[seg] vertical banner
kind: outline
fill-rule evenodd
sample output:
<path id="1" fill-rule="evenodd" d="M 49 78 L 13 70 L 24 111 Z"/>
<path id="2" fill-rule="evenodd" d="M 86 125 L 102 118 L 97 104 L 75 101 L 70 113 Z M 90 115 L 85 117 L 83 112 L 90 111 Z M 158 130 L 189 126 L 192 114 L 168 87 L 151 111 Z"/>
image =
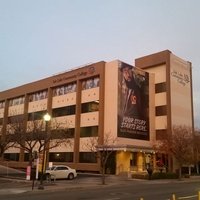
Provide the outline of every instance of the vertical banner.
<path id="1" fill-rule="evenodd" d="M 42 154 L 44 153 L 39 153 L 39 159 L 38 168 L 38 172 L 42 172 L 42 166 L 43 168 L 43 172 L 45 172 L 46 166 L 46 153 Z"/>
<path id="2" fill-rule="evenodd" d="M 132 138 L 134 139 L 149 140 L 149 77 L 148 73 L 134 67 L 125 63 L 120 62 L 119 69 L 119 74 L 118 79 L 119 82 L 118 91 L 118 137 Z"/>
<path id="3" fill-rule="evenodd" d="M 30 180 L 31 174 L 31 166 L 27 166 L 26 173 L 26 180 Z"/>

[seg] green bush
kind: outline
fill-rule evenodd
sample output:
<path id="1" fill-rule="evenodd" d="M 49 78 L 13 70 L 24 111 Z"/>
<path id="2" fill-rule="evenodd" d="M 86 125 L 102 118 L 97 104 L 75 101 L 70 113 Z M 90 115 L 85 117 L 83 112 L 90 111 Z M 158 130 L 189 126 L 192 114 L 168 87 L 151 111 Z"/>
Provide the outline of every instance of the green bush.
<path id="1" fill-rule="evenodd" d="M 179 176 L 175 173 L 168 173 L 170 172 L 166 173 L 162 173 L 156 172 L 154 174 L 153 172 L 151 179 L 177 179 L 178 177 Z"/>
<path id="2" fill-rule="evenodd" d="M 169 173 L 171 172 L 165 173 L 156 172 L 152 174 L 151 179 L 151 180 L 154 179 L 152 180 L 161 179 L 178 179 L 178 174 L 174 173 Z M 139 174 L 135 173 L 136 174 L 132 174 L 132 178 L 139 179 L 149 179 L 149 177 L 148 173 Z"/>
<path id="3" fill-rule="evenodd" d="M 144 173 L 146 174 L 140 174 L 134 173 L 136 174 L 132 174 L 132 178 L 139 179 L 148 179 L 148 174 Z"/>

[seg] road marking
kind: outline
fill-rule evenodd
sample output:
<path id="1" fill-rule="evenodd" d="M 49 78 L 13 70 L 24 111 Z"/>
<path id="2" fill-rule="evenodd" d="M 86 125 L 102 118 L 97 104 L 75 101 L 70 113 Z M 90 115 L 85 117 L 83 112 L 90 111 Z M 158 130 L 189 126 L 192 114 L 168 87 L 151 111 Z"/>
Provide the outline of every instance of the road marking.
<path id="1" fill-rule="evenodd" d="M 179 197 L 177 198 L 181 200 L 182 199 L 188 199 L 197 197 L 199 195 L 190 195 L 192 196 Z"/>

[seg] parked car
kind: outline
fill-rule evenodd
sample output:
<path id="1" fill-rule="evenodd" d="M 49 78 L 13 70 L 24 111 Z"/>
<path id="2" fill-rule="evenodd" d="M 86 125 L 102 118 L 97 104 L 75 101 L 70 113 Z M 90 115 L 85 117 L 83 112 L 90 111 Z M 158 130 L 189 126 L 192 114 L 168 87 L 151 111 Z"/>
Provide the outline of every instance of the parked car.
<path id="1" fill-rule="evenodd" d="M 69 167 L 70 166 L 60 165 L 54 165 L 56 166 L 52 166 L 52 167 L 47 169 L 45 174 L 47 179 L 66 179 L 66 178 L 70 180 L 71 180 L 78 176 L 77 175 L 76 170 Z"/>

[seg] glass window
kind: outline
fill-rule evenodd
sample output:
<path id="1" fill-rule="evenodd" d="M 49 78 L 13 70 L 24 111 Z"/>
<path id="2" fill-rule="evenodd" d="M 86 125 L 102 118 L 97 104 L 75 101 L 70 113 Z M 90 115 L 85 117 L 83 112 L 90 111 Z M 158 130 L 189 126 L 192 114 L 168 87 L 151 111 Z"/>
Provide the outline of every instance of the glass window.
<path id="1" fill-rule="evenodd" d="M 69 115 L 74 115 L 75 114 L 76 106 L 74 105 L 70 106 L 63 107 L 57 108 L 56 108 L 52 110 L 52 116 L 55 117 L 59 117 Z"/>
<path id="2" fill-rule="evenodd" d="M 90 102 L 81 104 L 81 112 L 83 113 L 92 112 L 99 111 L 99 102 L 97 101 L 93 101 L 95 102 Z"/>
<path id="3" fill-rule="evenodd" d="M 97 163 L 96 155 L 95 152 L 80 152 L 79 157 L 79 162 L 82 163 Z"/>
<path id="4" fill-rule="evenodd" d="M 46 111 L 37 111 L 39 112 L 28 113 L 28 121 L 41 120 L 42 120 L 44 116 L 46 113 Z"/>
<path id="5" fill-rule="evenodd" d="M 132 152 L 130 163 L 130 166 L 137 166 L 137 152 Z"/>
<path id="6" fill-rule="evenodd" d="M 49 154 L 49 162 L 73 162 L 73 152 L 52 152 L 50 153 Z"/>
<path id="7" fill-rule="evenodd" d="M 4 108 L 5 106 L 5 101 L 1 101 L 0 104 L 0 109 Z"/>
<path id="8" fill-rule="evenodd" d="M 82 88 L 83 90 L 87 89 L 96 88 L 94 87 L 99 87 L 99 77 L 94 77 L 83 81 L 82 84 Z"/>
<path id="9" fill-rule="evenodd" d="M 5 153 L 4 155 L 4 159 L 8 161 L 19 161 L 19 153 Z"/>
<path id="10" fill-rule="evenodd" d="M 165 139 L 165 138 L 167 134 L 167 130 L 165 129 L 159 129 L 161 130 L 156 130 L 156 140 L 160 140 Z"/>
<path id="11" fill-rule="evenodd" d="M 166 92 L 166 82 L 162 82 L 164 83 L 159 83 L 155 85 L 155 93 L 159 93 Z"/>
<path id="12" fill-rule="evenodd" d="M 12 99 L 9 100 L 9 106 L 14 106 L 19 105 L 24 103 L 25 99 L 25 97 L 23 96 L 20 97 Z"/>
<path id="13" fill-rule="evenodd" d="M 54 88 L 53 89 L 53 96 L 58 96 L 63 95 L 69 93 L 76 92 L 76 83 L 74 83 L 76 82 L 65 85 Z"/>
<path id="14" fill-rule="evenodd" d="M 53 135 L 52 136 L 53 139 L 59 139 L 64 138 L 62 139 L 67 138 L 74 138 L 75 133 L 75 129 L 73 128 L 68 128 L 64 129 L 56 129 L 52 130 Z"/>
<path id="15" fill-rule="evenodd" d="M 15 115 L 17 116 L 12 116 L 8 117 L 8 123 L 11 124 L 15 123 L 19 123 L 23 122 L 24 116 L 25 115 Z"/>
<path id="16" fill-rule="evenodd" d="M 89 127 L 81 127 L 80 130 L 80 137 L 93 137 L 98 136 L 98 126 L 91 126 Z"/>
<path id="17" fill-rule="evenodd" d="M 30 94 L 29 97 L 29 102 L 37 101 L 40 100 L 48 98 L 47 97 L 47 95 L 48 91 L 46 90 L 42 91 L 40 91 L 33 94 Z"/>
<path id="18" fill-rule="evenodd" d="M 167 109 L 166 105 L 162 106 L 156 106 L 156 116 L 163 116 L 167 115 Z"/>

